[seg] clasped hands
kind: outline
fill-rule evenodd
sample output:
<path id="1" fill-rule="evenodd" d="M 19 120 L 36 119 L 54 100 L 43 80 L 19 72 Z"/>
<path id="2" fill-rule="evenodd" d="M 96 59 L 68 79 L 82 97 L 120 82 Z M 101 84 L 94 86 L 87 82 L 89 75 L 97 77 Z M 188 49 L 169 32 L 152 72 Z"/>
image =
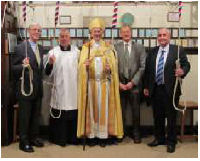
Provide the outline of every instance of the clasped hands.
<path id="1" fill-rule="evenodd" d="M 131 82 L 129 82 L 126 84 L 124 84 L 120 83 L 120 90 L 124 91 L 132 89 L 134 87 L 134 83 L 130 81 Z"/>

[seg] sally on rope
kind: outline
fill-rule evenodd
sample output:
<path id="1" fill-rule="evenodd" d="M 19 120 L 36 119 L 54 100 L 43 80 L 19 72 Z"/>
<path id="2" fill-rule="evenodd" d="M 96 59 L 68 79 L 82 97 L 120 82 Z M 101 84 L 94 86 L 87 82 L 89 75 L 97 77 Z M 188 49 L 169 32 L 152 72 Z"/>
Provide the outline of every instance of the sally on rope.
<path id="1" fill-rule="evenodd" d="M 186 109 L 186 103 L 184 99 L 184 108 L 182 109 L 178 108 L 175 103 L 176 92 L 178 85 L 179 84 L 181 88 L 182 95 L 184 98 L 184 95 L 182 83 L 182 78 L 178 76 L 176 76 L 176 80 L 174 88 L 173 99 L 173 105 L 175 109 L 176 110 L 182 112 L 184 115 L 184 113 Z M 183 3 L 180 0 L 179 2 L 179 10 L 178 8 L 179 16 L 179 28 L 178 41 L 179 39 L 178 50 L 176 64 L 176 69 L 179 69 L 181 67 L 180 62 L 180 39 L 181 41 L 180 36 L 180 27 L 181 29 L 180 23 L 182 12 Z"/>
<path id="2" fill-rule="evenodd" d="M 58 24 L 59 12 L 60 5 L 60 1 L 56 1 L 55 16 L 55 24 L 54 31 L 56 34 L 56 25 Z M 61 116 L 61 110 L 60 108 L 58 116 L 54 116 L 52 112 L 52 106 L 50 109 L 50 114 L 52 118 L 60 118 Z M 53 87 L 52 86 L 53 89 L 51 90 L 57 91 L 57 90 L 54 84 L 56 80 L 56 76 L 54 75 L 53 81 L 54 81 L 52 85 Z M 51 59 L 55 59 L 54 47 L 53 45 L 53 50 L 52 48 L 53 54 L 52 53 L 53 58 Z M 58 104 L 57 99 L 58 101 L 56 94 L 55 96 L 55 102 Z M 53 69 L 55 72 L 55 63 L 54 65 L 54 69 Z M 56 41 L 55 38 L 55 34 L 54 37 L 54 41 Z M 60 105 L 56 105 L 58 106 Z"/>
<path id="3" fill-rule="evenodd" d="M 29 63 L 29 59 L 27 55 L 27 25 L 26 25 L 25 26 L 25 40 L 26 42 L 25 47 L 25 51 L 26 57 L 23 62 L 23 67 L 21 81 L 21 91 L 22 95 L 26 96 L 30 96 L 32 94 L 33 90 L 33 86 L 32 82 L 33 78 L 33 71 Z M 25 92 L 24 87 L 24 80 L 25 74 L 24 76 L 26 68 L 28 69 L 29 73 L 29 77 L 30 91 L 27 93 Z M 22 2 L 23 18 L 25 25 L 26 23 L 26 1 L 24 1 Z"/>

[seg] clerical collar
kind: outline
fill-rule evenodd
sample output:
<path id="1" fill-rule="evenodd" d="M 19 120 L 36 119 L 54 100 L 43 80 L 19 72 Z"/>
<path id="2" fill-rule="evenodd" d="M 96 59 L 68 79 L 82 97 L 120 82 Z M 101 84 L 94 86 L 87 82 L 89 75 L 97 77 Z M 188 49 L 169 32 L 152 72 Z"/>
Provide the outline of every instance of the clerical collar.
<path id="1" fill-rule="evenodd" d="M 70 51 L 71 49 L 71 45 L 66 46 L 62 46 L 60 45 L 61 52 L 62 51 Z"/>

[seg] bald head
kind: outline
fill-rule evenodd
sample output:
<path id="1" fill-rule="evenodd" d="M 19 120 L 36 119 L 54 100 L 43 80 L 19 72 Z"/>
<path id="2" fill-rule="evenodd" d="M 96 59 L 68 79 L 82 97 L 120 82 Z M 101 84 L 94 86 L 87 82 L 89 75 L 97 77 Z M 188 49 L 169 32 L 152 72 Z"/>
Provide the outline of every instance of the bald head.
<path id="1" fill-rule="evenodd" d="M 67 29 L 63 28 L 61 29 L 60 30 L 60 34 L 58 35 L 66 34 L 70 35 L 69 31 Z"/>
<path id="2" fill-rule="evenodd" d="M 170 31 L 166 28 L 160 28 L 158 32 L 157 40 L 158 40 L 159 45 L 164 47 L 170 43 L 170 40 L 171 36 Z"/>
<path id="3" fill-rule="evenodd" d="M 70 43 L 70 34 L 68 30 L 66 29 L 61 29 L 60 32 L 59 37 L 59 41 L 61 46 L 68 46 Z"/>

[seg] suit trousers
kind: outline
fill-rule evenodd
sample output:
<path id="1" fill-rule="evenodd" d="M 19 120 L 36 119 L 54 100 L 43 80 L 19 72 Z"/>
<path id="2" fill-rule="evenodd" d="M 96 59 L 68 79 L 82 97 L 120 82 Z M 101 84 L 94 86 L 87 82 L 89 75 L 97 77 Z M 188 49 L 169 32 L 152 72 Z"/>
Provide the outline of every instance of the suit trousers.
<path id="1" fill-rule="evenodd" d="M 140 112 L 139 97 L 139 93 L 132 93 L 134 92 L 130 90 L 128 91 L 122 91 L 121 90 L 120 95 L 122 110 L 123 124 L 124 130 L 124 134 L 129 136 L 133 136 L 137 135 L 137 136 L 139 135 L 140 121 Z"/>
<path id="2" fill-rule="evenodd" d="M 39 126 L 41 107 L 41 97 L 38 97 L 32 100 L 20 99 L 18 100 L 19 104 L 19 131 L 20 141 L 25 142 L 35 139 L 39 134 Z"/>
<path id="3" fill-rule="evenodd" d="M 177 140 L 176 135 L 176 124 L 177 112 L 174 108 L 173 105 L 172 98 L 170 98 L 166 91 L 166 89 L 165 85 L 158 85 L 160 86 L 155 85 L 154 94 L 153 92 L 152 101 L 153 112 L 154 122 L 154 134 L 156 139 L 160 141 L 167 141 L 167 144 L 176 144 Z M 165 137 L 165 118 L 167 118 L 167 137 Z M 178 99 L 175 100 L 176 104 L 178 103 Z"/>

